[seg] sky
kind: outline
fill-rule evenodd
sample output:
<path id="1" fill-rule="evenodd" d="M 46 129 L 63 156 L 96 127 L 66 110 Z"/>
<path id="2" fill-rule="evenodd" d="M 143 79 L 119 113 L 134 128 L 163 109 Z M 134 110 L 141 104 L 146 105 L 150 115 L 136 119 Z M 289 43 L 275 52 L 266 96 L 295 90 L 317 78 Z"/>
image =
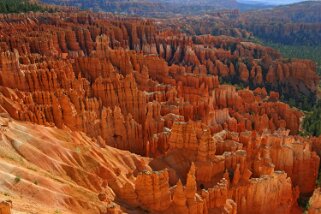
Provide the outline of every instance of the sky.
<path id="1" fill-rule="evenodd" d="M 243 3 L 241 2 L 246 3 L 250 2 L 253 3 L 261 3 L 270 4 L 277 5 L 288 4 L 300 2 L 305 1 L 303 0 L 238 0 L 236 1 Z"/>

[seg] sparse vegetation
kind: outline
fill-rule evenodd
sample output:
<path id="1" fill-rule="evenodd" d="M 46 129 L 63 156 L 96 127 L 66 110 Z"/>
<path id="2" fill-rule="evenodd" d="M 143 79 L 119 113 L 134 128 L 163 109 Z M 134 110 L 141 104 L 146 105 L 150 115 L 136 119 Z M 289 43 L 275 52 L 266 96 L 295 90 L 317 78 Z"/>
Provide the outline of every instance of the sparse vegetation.
<path id="1" fill-rule="evenodd" d="M 298 134 L 299 135 L 303 137 L 307 137 L 311 134 L 309 133 L 308 132 L 304 130 L 300 130 Z"/>
<path id="2" fill-rule="evenodd" d="M 61 214 L 62 212 L 58 209 L 56 209 L 54 213 L 55 214 Z"/>
<path id="3" fill-rule="evenodd" d="M 303 209 L 303 213 L 306 213 L 310 206 L 309 201 L 309 197 L 305 197 L 301 196 L 298 198 L 298 203 L 301 208 Z"/>
<path id="4" fill-rule="evenodd" d="M 16 176 L 14 180 L 16 182 L 14 183 L 19 183 L 21 181 L 21 177 L 20 176 Z"/>
<path id="5" fill-rule="evenodd" d="M 303 123 L 303 127 L 305 130 L 307 132 L 312 135 L 316 136 L 320 136 L 321 134 L 321 102 L 320 100 L 316 106 L 315 105 L 312 111 L 307 113 Z"/>

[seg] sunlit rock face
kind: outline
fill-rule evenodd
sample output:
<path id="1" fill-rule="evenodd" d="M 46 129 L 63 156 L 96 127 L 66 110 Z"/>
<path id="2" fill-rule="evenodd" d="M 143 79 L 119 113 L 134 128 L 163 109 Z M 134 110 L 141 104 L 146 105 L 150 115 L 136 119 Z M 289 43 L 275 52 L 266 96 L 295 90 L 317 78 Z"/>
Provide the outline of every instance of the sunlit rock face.
<path id="1" fill-rule="evenodd" d="M 46 213 L 48 209 L 54 213 L 56 208 L 45 206 L 52 203 L 65 213 L 119 213 L 123 212 L 180 213 L 290 213 L 298 211 L 297 198 L 301 195 L 308 196 L 313 193 L 320 160 L 316 152 L 321 140 L 297 136 L 303 113 L 280 101 L 281 95 L 297 93 L 311 95 L 316 93 L 318 78 L 313 63 L 305 60 L 284 61 L 273 49 L 229 37 L 204 35 L 191 37 L 149 20 L 83 12 L 71 13 L 0 15 L 0 160 L 1 192 L 6 193 L 5 198 L 13 201 L 13 209 Z M 229 81 L 250 86 L 242 88 L 224 83 Z"/>

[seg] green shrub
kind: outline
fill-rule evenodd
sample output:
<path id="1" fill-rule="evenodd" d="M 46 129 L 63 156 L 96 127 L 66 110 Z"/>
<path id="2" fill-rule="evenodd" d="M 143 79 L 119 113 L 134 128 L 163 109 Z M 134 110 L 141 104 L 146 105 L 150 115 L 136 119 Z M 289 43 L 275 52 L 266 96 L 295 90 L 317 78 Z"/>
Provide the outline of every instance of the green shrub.
<path id="1" fill-rule="evenodd" d="M 17 184 L 18 183 L 21 181 L 21 177 L 20 176 L 16 176 L 14 180 Z"/>
<path id="2" fill-rule="evenodd" d="M 319 101 L 317 105 L 315 105 L 312 111 L 307 113 L 306 114 L 303 124 L 303 128 L 304 128 L 306 132 L 314 136 L 320 136 L 321 134 L 321 101 Z"/>

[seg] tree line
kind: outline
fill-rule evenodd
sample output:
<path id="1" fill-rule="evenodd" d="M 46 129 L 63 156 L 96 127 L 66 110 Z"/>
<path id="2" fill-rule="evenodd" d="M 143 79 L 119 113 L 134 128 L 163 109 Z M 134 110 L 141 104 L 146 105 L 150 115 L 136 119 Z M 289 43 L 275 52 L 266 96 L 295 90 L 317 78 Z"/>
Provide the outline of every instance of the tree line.
<path id="1" fill-rule="evenodd" d="M 32 3 L 27 0 L 1 0 L 0 3 L 0 13 L 16 13 L 34 11 L 32 12 L 41 11 L 45 11 L 46 9 L 40 5 L 36 3 Z"/>

